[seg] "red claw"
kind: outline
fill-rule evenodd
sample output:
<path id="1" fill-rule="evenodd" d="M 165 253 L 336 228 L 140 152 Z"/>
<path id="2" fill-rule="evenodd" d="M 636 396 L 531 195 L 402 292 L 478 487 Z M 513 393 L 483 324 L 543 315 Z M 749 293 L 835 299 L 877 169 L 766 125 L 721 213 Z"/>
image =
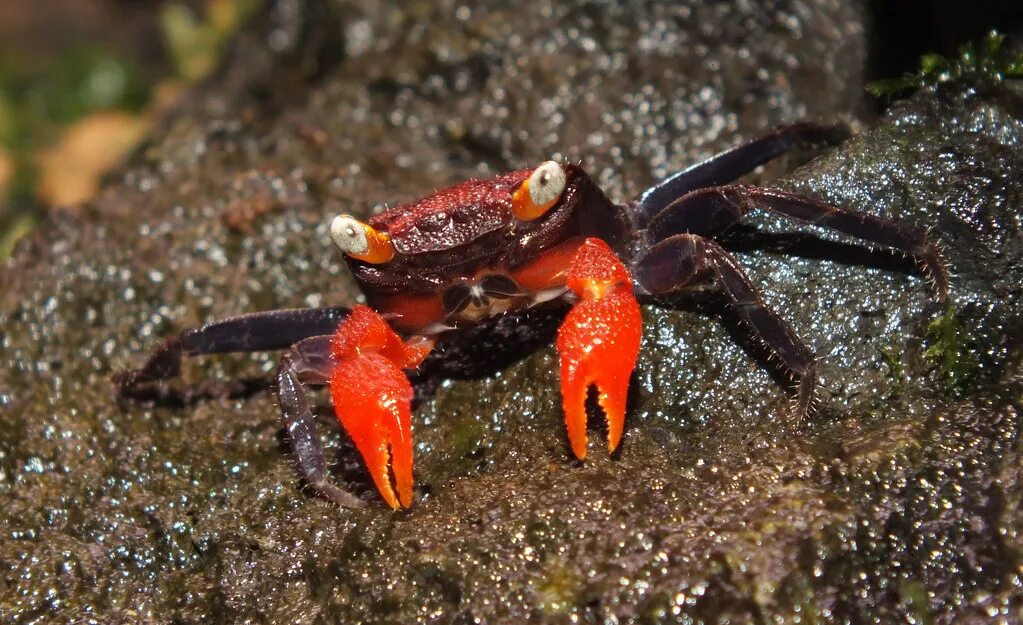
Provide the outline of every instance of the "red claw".
<path id="1" fill-rule="evenodd" d="M 569 311 L 559 330 L 557 346 L 561 361 L 562 398 L 568 435 L 573 452 L 580 460 L 585 458 L 587 447 L 585 402 L 590 385 L 597 385 L 599 403 L 608 421 L 608 449 L 612 452 L 618 447 L 623 430 L 625 409 L 629 380 L 637 359 L 641 335 L 641 315 L 627 270 L 605 242 L 591 237 L 583 243 L 574 257 L 568 273 L 568 287 L 580 297 L 580 301 Z"/>
<path id="2" fill-rule="evenodd" d="M 381 495 L 391 508 L 408 507 L 412 504 L 413 473 L 413 453 L 411 433 L 411 404 L 413 389 L 402 369 L 417 366 L 430 350 L 427 346 L 406 344 L 376 312 L 366 306 L 356 306 L 337 330 L 331 349 L 337 362 L 330 379 L 330 391 L 338 418 L 362 456 Z"/>

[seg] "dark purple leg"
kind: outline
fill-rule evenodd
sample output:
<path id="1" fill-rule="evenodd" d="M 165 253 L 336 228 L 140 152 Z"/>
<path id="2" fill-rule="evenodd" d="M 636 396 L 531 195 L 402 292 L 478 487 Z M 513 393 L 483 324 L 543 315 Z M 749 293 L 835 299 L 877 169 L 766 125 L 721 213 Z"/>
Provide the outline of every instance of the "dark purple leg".
<path id="1" fill-rule="evenodd" d="M 760 206 L 789 217 L 834 230 L 880 245 L 898 250 L 915 258 L 929 281 L 937 299 L 943 303 L 948 297 L 949 279 L 938 243 L 929 237 L 926 230 L 917 226 L 874 216 L 831 205 L 822 201 L 777 189 L 755 187 L 742 185 L 736 187 L 746 204 Z"/>
<path id="2" fill-rule="evenodd" d="M 319 494 L 343 507 L 355 508 L 364 506 L 365 502 L 330 482 L 324 451 L 316 429 L 316 419 L 311 409 L 305 390 L 304 384 L 322 385 L 328 382 L 335 362 L 331 354 L 331 334 L 304 339 L 296 343 L 282 355 L 277 374 L 278 395 L 283 421 L 293 448 L 297 470 L 306 483 Z"/>
<path id="3" fill-rule="evenodd" d="M 812 406 L 816 379 L 816 367 L 813 355 L 788 324 L 763 301 L 734 257 L 713 241 L 693 234 L 679 234 L 668 238 L 655 245 L 634 263 L 634 276 L 642 287 L 652 294 L 665 294 L 684 287 L 700 274 L 712 271 L 740 318 L 748 323 L 772 356 L 777 357 L 790 373 L 799 379 L 793 413 L 798 421 L 806 416 Z"/>
<path id="4" fill-rule="evenodd" d="M 711 187 L 690 192 L 678 198 L 648 222 L 645 235 L 647 241 L 655 243 L 677 234 L 688 233 L 710 238 L 728 229 L 743 217 L 748 208 L 739 195 L 731 192 L 729 187 Z"/>
<path id="5" fill-rule="evenodd" d="M 280 350 L 308 337 L 333 333 L 341 321 L 348 316 L 349 309 L 342 307 L 326 307 L 311 309 L 290 309 L 247 314 L 209 323 L 197 328 L 190 329 L 168 339 L 150 355 L 142 368 L 127 372 L 119 378 L 121 396 L 136 398 L 148 398 L 159 394 L 153 392 L 152 383 L 173 378 L 180 374 L 183 357 L 218 353 Z"/>
<path id="6" fill-rule="evenodd" d="M 755 206 L 768 209 L 788 217 L 841 232 L 872 243 L 892 248 L 916 258 L 930 282 L 936 298 L 943 303 L 948 295 L 948 276 L 937 242 L 930 238 L 925 230 L 916 226 L 882 218 L 839 207 L 811 198 L 781 190 L 738 184 L 697 190 L 677 199 L 649 222 L 646 232 L 646 240 L 655 243 L 676 234 L 691 233 L 709 237 L 727 229 Z"/>
<path id="7" fill-rule="evenodd" d="M 637 200 L 635 209 L 637 222 L 641 227 L 679 197 L 697 189 L 729 183 L 760 166 L 780 156 L 796 146 L 814 143 L 835 144 L 849 136 L 845 125 L 819 125 L 805 122 L 777 128 L 770 133 L 724 152 L 673 175 L 647 190 Z"/>

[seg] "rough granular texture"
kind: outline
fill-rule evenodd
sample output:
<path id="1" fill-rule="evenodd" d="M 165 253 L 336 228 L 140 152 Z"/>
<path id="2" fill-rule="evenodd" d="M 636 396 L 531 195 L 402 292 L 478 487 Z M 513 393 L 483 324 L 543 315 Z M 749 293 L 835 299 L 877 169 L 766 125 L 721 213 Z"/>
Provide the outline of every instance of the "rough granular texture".
<path id="1" fill-rule="evenodd" d="M 409 512 L 394 513 L 382 506 L 346 437 L 325 417 L 322 427 L 338 480 L 373 503 L 361 511 L 342 510 L 301 490 L 269 391 L 167 407 L 117 401 L 112 375 L 136 365 L 160 339 L 205 320 L 258 309 L 354 303 L 358 296 L 327 233 L 328 219 L 342 210 L 363 216 L 458 181 L 557 158 L 581 161 L 614 198 L 627 199 L 665 174 L 780 122 L 858 112 L 864 63 L 863 17 L 840 2 L 554 4 L 304 3 L 285 0 L 266 10 L 237 41 L 222 72 L 193 94 L 82 216 L 55 216 L 4 266 L 0 296 L 0 622 L 327 623 L 980 622 L 1019 622 L 1021 330 L 1023 95 L 1011 88 L 961 84 L 921 92 L 838 148 L 828 150 L 778 183 L 865 211 L 932 226 L 954 271 L 950 311 L 935 305 L 912 262 L 757 211 L 723 241 L 819 357 L 821 409 L 802 425 L 787 420 L 788 383 L 712 293 L 645 303 L 645 331 L 621 452 L 611 458 L 593 449 L 584 465 L 572 460 L 565 440 L 551 347 L 467 379 L 440 380 L 415 410 L 417 502 Z M 183 383 L 267 375 L 273 355 L 255 354 L 189 362 Z M 512 346 L 486 343 L 476 351 L 499 351 Z"/>

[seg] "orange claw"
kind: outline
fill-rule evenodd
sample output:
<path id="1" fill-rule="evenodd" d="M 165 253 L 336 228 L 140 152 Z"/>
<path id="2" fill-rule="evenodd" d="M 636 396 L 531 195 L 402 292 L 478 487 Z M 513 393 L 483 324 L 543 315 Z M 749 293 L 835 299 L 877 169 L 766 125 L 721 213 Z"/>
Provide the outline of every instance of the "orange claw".
<path id="1" fill-rule="evenodd" d="M 332 346 L 332 353 L 337 362 L 330 379 L 330 392 L 339 420 L 361 454 L 382 497 L 393 508 L 412 506 L 413 454 L 411 432 L 411 404 L 413 389 L 402 369 L 417 366 L 429 351 L 429 345 L 405 343 L 376 312 L 366 306 L 356 306 L 337 330 Z M 391 474 L 395 477 L 392 487 Z"/>
<path id="2" fill-rule="evenodd" d="M 590 385 L 597 385 L 599 403 L 608 421 L 608 450 L 613 453 L 621 440 L 629 380 L 637 359 L 641 335 L 641 315 L 627 270 L 605 242 L 591 237 L 583 243 L 574 257 L 568 273 L 567 286 L 581 298 L 570 311 L 560 327 L 557 342 L 561 363 L 562 398 L 568 436 L 574 455 L 581 460 L 585 458 L 587 447 L 585 402 Z"/>

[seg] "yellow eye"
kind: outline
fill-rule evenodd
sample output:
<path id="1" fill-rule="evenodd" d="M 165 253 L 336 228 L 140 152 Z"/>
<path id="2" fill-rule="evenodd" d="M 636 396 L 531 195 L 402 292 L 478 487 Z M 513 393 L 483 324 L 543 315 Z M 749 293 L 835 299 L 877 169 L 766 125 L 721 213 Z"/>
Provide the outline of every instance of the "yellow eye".
<path id="1" fill-rule="evenodd" d="M 559 163 L 552 161 L 547 161 L 535 169 L 527 180 L 523 182 L 513 194 L 512 199 L 513 214 L 520 220 L 533 220 L 542 216 L 558 201 L 566 186 L 566 177 L 564 169 Z"/>
<path id="2" fill-rule="evenodd" d="M 348 215 L 339 215 L 332 220 L 330 227 L 330 235 L 332 240 L 345 254 L 371 264 L 380 264 L 388 262 L 394 257 L 395 251 L 389 236 L 386 232 L 380 232 Z"/>

